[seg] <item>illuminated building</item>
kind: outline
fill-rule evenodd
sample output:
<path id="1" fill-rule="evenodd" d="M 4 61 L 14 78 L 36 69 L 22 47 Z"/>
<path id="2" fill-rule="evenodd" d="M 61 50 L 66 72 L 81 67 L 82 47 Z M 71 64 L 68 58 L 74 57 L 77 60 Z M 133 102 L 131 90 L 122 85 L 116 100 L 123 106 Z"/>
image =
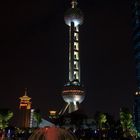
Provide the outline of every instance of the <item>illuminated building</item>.
<path id="1" fill-rule="evenodd" d="M 57 118 L 57 114 L 56 111 L 51 110 L 50 112 L 49 110 L 49 118 L 54 119 L 52 118 Z"/>
<path id="2" fill-rule="evenodd" d="M 30 128 L 34 127 L 35 120 L 34 119 L 34 113 L 35 109 L 31 109 L 30 112 L 30 125 L 29 123 Z"/>
<path id="3" fill-rule="evenodd" d="M 81 10 L 77 7 L 77 0 L 72 0 L 71 5 L 72 5 L 71 8 L 66 11 L 64 19 L 67 26 L 68 24 L 69 28 L 69 77 L 68 81 L 64 87 L 63 91 L 62 92 L 62 96 L 64 100 L 67 104 L 65 108 L 62 113 L 62 114 L 68 109 L 69 114 L 70 113 L 74 111 L 78 110 L 78 105 L 84 100 L 85 94 L 85 93 L 81 84 L 80 58 L 80 54 L 79 37 L 79 24 L 80 26 L 83 22 L 83 14 Z"/>
<path id="4" fill-rule="evenodd" d="M 49 110 L 49 121 L 54 124 L 58 123 L 57 122 L 58 115 L 56 111 L 55 110 L 51 110 L 50 112 Z"/>
<path id="5" fill-rule="evenodd" d="M 134 53 L 136 64 L 136 73 L 137 87 L 137 91 L 134 95 L 134 121 L 136 128 L 138 131 L 139 133 L 140 131 L 140 0 L 133 0 L 132 6 L 133 16 L 133 45 L 134 51 L 135 55 Z"/>
<path id="6" fill-rule="evenodd" d="M 19 98 L 20 100 L 19 111 L 20 115 L 19 113 L 20 119 L 19 117 L 20 122 L 19 120 L 19 126 L 23 128 L 30 127 L 31 123 L 30 125 L 30 121 L 31 117 L 30 119 L 31 113 L 31 100 L 30 102 L 31 98 L 28 96 L 27 95 L 27 89 L 25 89 L 25 93 L 24 96 L 23 96 Z"/>

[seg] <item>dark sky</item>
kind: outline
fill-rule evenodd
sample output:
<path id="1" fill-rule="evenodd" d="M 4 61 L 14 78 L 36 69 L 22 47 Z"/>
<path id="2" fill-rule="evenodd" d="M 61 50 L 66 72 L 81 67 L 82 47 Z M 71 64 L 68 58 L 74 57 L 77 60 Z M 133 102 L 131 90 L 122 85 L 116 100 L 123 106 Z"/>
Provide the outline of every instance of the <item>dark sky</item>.
<path id="1" fill-rule="evenodd" d="M 23 95 L 25 86 L 29 88 L 29 96 L 32 97 L 32 106 L 40 109 L 44 116 L 48 114 L 48 110 L 59 110 L 63 107 L 64 103 L 61 96 L 62 89 L 67 77 L 66 75 L 68 67 L 67 61 L 68 47 L 68 28 L 63 19 L 64 13 L 70 5 L 70 0 L 36 0 L 28 1 L 30 0 L 17 1 L 13 0 L 11 1 L 3 1 L 0 5 L 0 99 L 1 97 L 0 107 L 6 107 L 10 108 L 14 111 L 18 110 L 19 101 L 19 97 Z M 118 115 L 120 107 L 125 106 L 131 109 L 133 104 L 133 94 L 136 88 L 135 69 L 135 65 L 133 55 L 132 41 L 131 36 L 132 32 L 130 3 L 129 0 L 79 0 L 79 6 L 84 13 L 85 18 L 84 23 L 80 28 L 80 36 L 82 71 L 82 83 L 84 84 L 86 92 L 86 97 L 82 105 L 88 114 L 93 115 L 97 110 L 111 113 L 116 116 Z"/>

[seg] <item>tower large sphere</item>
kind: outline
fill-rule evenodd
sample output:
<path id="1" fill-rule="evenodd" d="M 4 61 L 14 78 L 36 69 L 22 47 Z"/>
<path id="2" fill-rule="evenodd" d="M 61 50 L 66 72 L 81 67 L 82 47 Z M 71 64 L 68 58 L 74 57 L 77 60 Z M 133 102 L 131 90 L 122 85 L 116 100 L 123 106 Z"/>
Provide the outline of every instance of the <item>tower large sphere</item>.
<path id="1" fill-rule="evenodd" d="M 75 7 L 76 8 L 71 8 L 67 10 L 64 17 L 65 22 L 69 27 L 71 24 L 71 22 L 73 22 L 75 26 L 81 25 L 83 23 L 84 17 L 82 12 L 79 8 Z"/>

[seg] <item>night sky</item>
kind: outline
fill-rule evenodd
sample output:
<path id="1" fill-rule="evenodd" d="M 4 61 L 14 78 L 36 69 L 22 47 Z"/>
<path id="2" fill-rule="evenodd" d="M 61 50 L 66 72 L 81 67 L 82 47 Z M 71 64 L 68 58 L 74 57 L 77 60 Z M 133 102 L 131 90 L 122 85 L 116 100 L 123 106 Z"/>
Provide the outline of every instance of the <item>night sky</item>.
<path id="1" fill-rule="evenodd" d="M 66 82 L 68 69 L 68 27 L 64 22 L 64 13 L 70 6 L 70 0 L 36 0 L 28 1 L 30 0 L 17 1 L 14 0 L 10 1 L 2 1 L 0 5 L 0 100 L 0 108 L 9 108 L 15 112 L 17 112 L 19 103 L 19 97 L 23 95 L 25 86 L 29 89 L 29 96 L 32 97 L 32 104 L 33 108 L 39 108 L 44 116 L 47 116 L 49 110 L 55 110 L 59 111 L 64 105 L 64 102 L 61 96 L 63 86 Z M 119 112 L 120 107 L 125 106 L 132 109 L 133 105 L 133 95 L 136 89 L 135 66 L 133 55 L 132 38 L 131 40 L 132 32 L 132 27 L 131 8 L 129 0 L 80 0 L 78 5 L 84 14 L 84 23 L 80 28 L 80 43 L 81 53 L 82 75 L 82 82 L 84 85 L 86 93 L 86 97 L 82 105 L 86 113 L 92 116 L 97 111 L 109 112 L 117 117 Z"/>

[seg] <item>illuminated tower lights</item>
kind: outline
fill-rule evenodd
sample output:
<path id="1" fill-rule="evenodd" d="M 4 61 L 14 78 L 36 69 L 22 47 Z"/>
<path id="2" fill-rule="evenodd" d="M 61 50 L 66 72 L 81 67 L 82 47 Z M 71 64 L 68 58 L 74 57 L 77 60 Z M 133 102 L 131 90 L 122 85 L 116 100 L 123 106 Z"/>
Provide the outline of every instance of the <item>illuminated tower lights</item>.
<path id="1" fill-rule="evenodd" d="M 26 87 L 25 92 L 24 96 L 23 96 L 19 98 L 20 100 L 20 104 L 19 109 L 31 109 L 31 101 L 30 103 L 31 98 L 28 96 L 27 95 L 27 89 Z"/>
<path id="2" fill-rule="evenodd" d="M 78 110 L 78 104 L 79 104 L 84 100 L 85 94 L 85 93 L 81 85 L 81 79 L 80 62 L 80 55 L 79 50 L 80 52 L 79 39 L 79 24 L 80 26 L 83 22 L 83 15 L 82 11 L 78 8 L 77 7 L 77 0 L 72 0 L 71 5 L 72 5 L 71 8 L 66 11 L 64 19 L 67 26 L 68 24 L 69 28 L 69 79 L 67 83 L 64 87 L 62 94 L 62 96 L 64 100 L 67 104 L 66 108 L 64 109 L 64 113 L 67 108 L 68 108 L 68 112 L 70 113 L 74 111 Z"/>
<path id="3" fill-rule="evenodd" d="M 140 1 L 138 0 L 133 0 L 132 6 L 133 18 L 133 41 L 134 55 L 136 63 L 136 73 L 137 87 L 137 91 L 134 96 L 134 121 L 136 128 L 138 131 L 139 133 L 140 131 Z"/>
<path id="4" fill-rule="evenodd" d="M 20 103 L 19 107 L 20 111 L 20 125 L 19 123 L 20 127 L 25 128 L 32 126 L 31 125 L 31 100 L 30 102 L 31 98 L 28 96 L 27 95 L 27 89 L 26 87 L 24 96 L 20 97 L 19 100 L 20 98 Z"/>

